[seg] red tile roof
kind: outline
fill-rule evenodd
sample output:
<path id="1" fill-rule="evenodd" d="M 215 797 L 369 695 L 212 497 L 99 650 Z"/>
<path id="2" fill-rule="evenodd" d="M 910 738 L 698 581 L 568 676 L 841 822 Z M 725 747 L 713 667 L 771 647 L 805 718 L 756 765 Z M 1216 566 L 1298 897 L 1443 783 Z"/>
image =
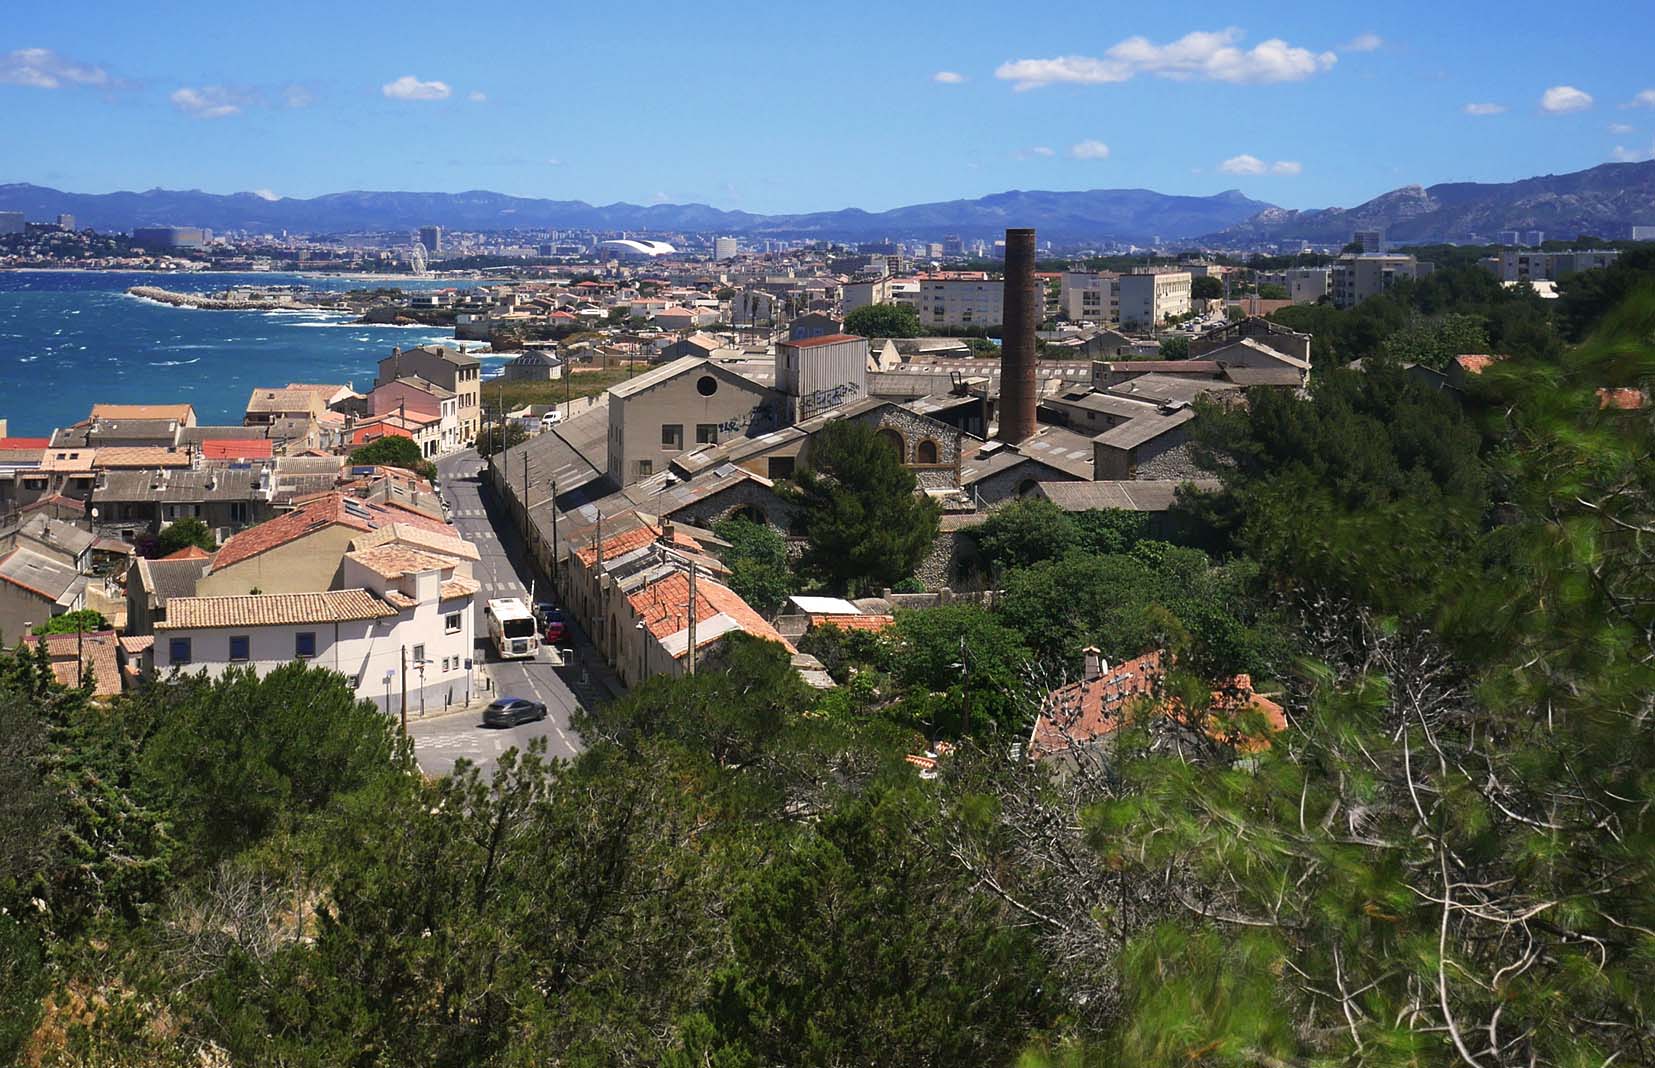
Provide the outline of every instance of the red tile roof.
<path id="1" fill-rule="evenodd" d="M 364 501 L 333 490 L 310 499 L 301 508 L 235 534 L 222 545 L 213 562 L 212 571 L 220 571 L 253 556 L 296 540 L 324 527 L 338 525 L 361 531 L 368 531 L 386 523 L 401 522 L 453 534 L 453 528 L 440 520 L 400 508 L 393 512 L 380 504 Z M 348 500 L 352 508 L 345 507 Z"/>
<path id="2" fill-rule="evenodd" d="M 844 630 L 880 631 L 894 623 L 894 616 L 890 615 L 809 615 L 811 628 L 827 626 L 837 627 Z"/>
<path id="3" fill-rule="evenodd" d="M 858 335 L 841 333 L 820 336 L 796 341 L 786 341 L 777 343 L 793 348 L 808 348 L 853 341 L 862 341 L 866 339 Z"/>
<path id="4" fill-rule="evenodd" d="M 207 559 L 211 554 L 196 545 L 190 545 L 162 557 L 159 559 L 171 560 L 194 559 Z"/>
<path id="5" fill-rule="evenodd" d="M 269 458 L 273 456 L 273 442 L 268 439 L 209 439 L 201 441 L 199 446 L 202 457 L 209 459 L 240 459 Z"/>
<path id="6" fill-rule="evenodd" d="M 1642 390 L 1631 387 L 1618 387 L 1616 388 L 1600 388 L 1596 391 L 1599 399 L 1599 408 L 1629 411 L 1640 410 L 1649 402 Z"/>
<path id="7" fill-rule="evenodd" d="M 71 687 L 78 686 L 81 681 L 81 663 L 92 677 L 95 697 L 111 697 L 121 693 L 122 683 L 116 651 L 118 644 L 115 631 L 103 631 L 42 637 L 29 636 L 22 639 L 32 649 L 44 640 L 54 676 L 60 684 Z"/>
<path id="8" fill-rule="evenodd" d="M 1051 691 L 1031 733 L 1029 756 L 1038 759 L 1095 742 L 1121 728 L 1133 699 L 1154 696 L 1165 676 L 1169 658 L 1158 649 L 1125 662 L 1092 679 L 1078 681 Z M 1206 722 L 1208 735 L 1243 752 L 1256 752 L 1269 746 L 1268 738 L 1238 734 L 1230 720 L 1248 709 L 1262 714 L 1270 734 L 1286 729 L 1286 717 L 1280 705 L 1253 692 L 1250 676 L 1243 674 L 1221 681 L 1213 691 Z M 1177 699 L 1160 703 L 1150 711 L 1161 716 L 1178 711 Z"/>
<path id="9" fill-rule="evenodd" d="M 611 559 L 643 547 L 658 539 L 661 533 L 658 527 L 647 524 L 605 539 L 603 543 L 603 558 Z M 596 546 L 584 546 L 575 550 L 575 555 L 587 566 L 595 565 L 598 555 Z M 675 530 L 672 544 L 700 552 L 700 544 L 687 535 Z"/>
<path id="10" fill-rule="evenodd" d="M 1463 354 L 1455 356 L 1454 361 L 1464 371 L 1469 374 L 1480 374 L 1493 364 L 1506 358 L 1502 356 L 1483 354 Z"/>
<path id="11" fill-rule="evenodd" d="M 0 449 L 13 450 L 26 450 L 39 449 L 43 450 L 50 446 L 50 438 L 20 437 L 0 437 Z"/>
<path id="12" fill-rule="evenodd" d="M 676 571 L 632 593 L 627 600 L 653 637 L 660 641 L 687 628 L 689 616 L 689 578 L 686 572 Z M 793 648 L 777 631 L 733 591 L 708 578 L 698 577 L 695 616 L 698 621 L 704 622 L 721 613 L 731 617 L 748 634 L 780 643 L 791 652 Z M 719 636 L 698 634 L 697 647 L 707 644 Z"/>

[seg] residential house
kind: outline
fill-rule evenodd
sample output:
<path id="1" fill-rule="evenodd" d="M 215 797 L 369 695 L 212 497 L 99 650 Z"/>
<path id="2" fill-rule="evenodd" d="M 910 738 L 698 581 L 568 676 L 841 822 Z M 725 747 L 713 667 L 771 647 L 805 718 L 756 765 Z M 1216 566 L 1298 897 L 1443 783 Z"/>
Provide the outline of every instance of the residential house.
<path id="1" fill-rule="evenodd" d="M 57 682 L 66 687 L 76 688 L 90 683 L 94 699 L 106 700 L 118 695 L 122 691 L 124 676 L 120 666 L 123 656 L 115 630 L 104 630 L 41 637 L 31 636 L 21 639 L 30 652 L 44 643 L 50 667 Z"/>
<path id="2" fill-rule="evenodd" d="M 456 451 L 464 442 L 458 411 L 459 401 L 455 393 L 433 382 L 417 376 L 409 376 L 376 385 L 370 396 L 372 416 L 379 417 L 394 414 L 406 422 L 414 422 L 418 426 L 413 431 L 414 440 L 421 445 L 423 455 L 432 458 Z"/>
<path id="3" fill-rule="evenodd" d="M 386 385 L 404 377 L 415 376 L 446 390 L 454 396 L 458 439 L 462 445 L 472 441 L 481 427 L 481 364 L 477 357 L 461 351 L 437 345 L 425 345 L 405 350 L 397 349 L 379 362 L 375 386 Z"/>
<path id="4" fill-rule="evenodd" d="M 0 643 L 13 642 L 28 632 L 31 625 L 44 624 L 50 617 L 85 608 L 85 579 L 77 568 L 25 545 L 18 545 L 0 557 Z"/>

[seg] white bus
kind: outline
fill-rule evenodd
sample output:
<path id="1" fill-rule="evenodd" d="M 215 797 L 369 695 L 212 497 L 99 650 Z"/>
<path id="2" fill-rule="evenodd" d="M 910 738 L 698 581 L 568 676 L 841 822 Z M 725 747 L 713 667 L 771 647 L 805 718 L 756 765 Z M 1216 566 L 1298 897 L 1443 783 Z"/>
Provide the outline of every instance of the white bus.
<path id="1" fill-rule="evenodd" d="M 490 599 L 485 605 L 485 615 L 491 641 L 498 656 L 502 658 L 531 658 L 536 656 L 540 644 L 536 620 L 525 603 L 517 598 Z"/>

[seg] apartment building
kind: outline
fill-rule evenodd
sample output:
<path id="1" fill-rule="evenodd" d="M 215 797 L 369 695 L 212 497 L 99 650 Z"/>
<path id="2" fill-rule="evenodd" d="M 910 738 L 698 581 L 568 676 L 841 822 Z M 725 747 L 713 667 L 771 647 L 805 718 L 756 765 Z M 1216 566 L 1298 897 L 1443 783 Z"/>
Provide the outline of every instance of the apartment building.
<path id="1" fill-rule="evenodd" d="M 1003 319 L 1003 282 L 999 279 L 990 279 L 980 273 L 969 276 L 951 277 L 922 277 L 919 281 L 919 319 L 926 327 L 999 327 Z"/>
<path id="2" fill-rule="evenodd" d="M 1329 267 L 1329 294 L 1334 305 L 1342 309 L 1353 307 L 1362 301 L 1383 292 L 1398 281 L 1415 279 L 1430 274 L 1433 264 L 1419 262 L 1414 256 L 1403 254 L 1363 254 L 1342 256 Z"/>
<path id="3" fill-rule="evenodd" d="M 1581 271 L 1609 268 L 1617 262 L 1620 254 L 1618 250 L 1592 250 L 1553 252 L 1506 250 L 1500 255 L 1499 272 L 1502 281 L 1511 282 L 1553 280 Z"/>
<path id="4" fill-rule="evenodd" d="M 1120 275 L 1117 283 L 1119 298 L 1118 320 L 1123 328 L 1131 330 L 1148 330 L 1172 317 L 1186 315 L 1191 311 L 1192 276 L 1186 271 L 1137 271 Z"/>
<path id="5" fill-rule="evenodd" d="M 1305 268 L 1291 268 L 1283 272 L 1285 276 L 1284 285 L 1288 290 L 1290 298 L 1294 304 L 1306 304 L 1315 303 L 1328 295 L 1330 283 L 1330 269 L 1323 267 L 1309 267 Z"/>
<path id="6" fill-rule="evenodd" d="M 1119 321 L 1119 275 L 1114 272 L 1064 272 L 1060 284 L 1059 299 L 1061 311 L 1072 322 L 1110 323 Z"/>
<path id="7" fill-rule="evenodd" d="M 394 349 L 391 355 L 380 360 L 376 385 L 387 384 L 405 376 L 416 376 L 433 383 L 452 393 L 456 399 L 455 414 L 458 442 L 463 445 L 473 440 L 481 427 L 480 382 L 481 365 L 476 357 L 463 352 L 437 345 L 425 345 L 406 350 Z"/>

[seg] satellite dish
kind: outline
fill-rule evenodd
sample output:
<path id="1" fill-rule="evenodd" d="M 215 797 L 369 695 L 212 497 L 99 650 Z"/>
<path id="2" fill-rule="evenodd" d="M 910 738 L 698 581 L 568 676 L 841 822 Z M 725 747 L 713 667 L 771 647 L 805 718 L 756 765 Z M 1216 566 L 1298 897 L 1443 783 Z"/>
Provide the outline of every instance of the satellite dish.
<path id="1" fill-rule="evenodd" d="M 91 507 L 90 514 L 91 518 L 95 519 L 99 518 L 100 512 L 97 507 Z"/>

